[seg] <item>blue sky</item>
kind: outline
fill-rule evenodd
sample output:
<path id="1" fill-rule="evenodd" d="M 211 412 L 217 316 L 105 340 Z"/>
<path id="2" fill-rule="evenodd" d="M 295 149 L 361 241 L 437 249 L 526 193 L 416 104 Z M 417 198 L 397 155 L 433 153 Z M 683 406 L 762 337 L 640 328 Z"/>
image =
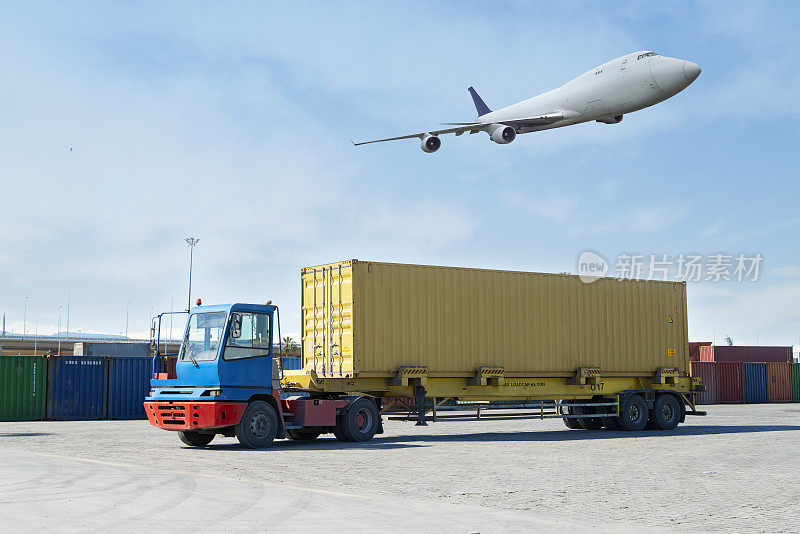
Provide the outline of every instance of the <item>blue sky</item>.
<path id="1" fill-rule="evenodd" d="M 126 304 L 130 299 L 130 332 L 145 334 L 150 312 L 185 305 L 188 252 L 182 238 L 197 235 L 193 292 L 207 303 L 272 299 L 283 307 L 284 332 L 299 332 L 299 268 L 346 258 L 538 271 L 575 272 L 578 254 L 590 248 L 613 262 L 619 254 L 761 254 L 764 258 L 757 283 L 689 283 L 690 339 L 733 338 L 737 344 L 797 344 L 800 338 L 800 215 L 797 161 L 800 78 L 800 8 L 790 3 L 625 3 L 463 3 L 310 3 L 298 8 L 258 3 L 44 3 L 6 4 L 0 23 L 0 102 L 0 302 L 11 328 L 21 331 L 24 301 L 28 295 L 28 329 L 38 318 L 40 332 L 55 331 L 58 309 L 71 293 L 71 330 L 118 333 L 124 329 Z M 473 84 L 490 107 L 500 107 L 553 88 L 607 60 L 642 48 L 697 62 L 704 72 L 687 90 L 660 105 L 629 115 L 619 125 L 588 124 L 521 136 L 509 146 L 494 145 L 483 135 L 446 137 L 438 154 L 424 154 L 414 140 L 353 148 L 349 140 L 395 135 L 433 128 L 438 122 L 471 120 L 476 115 L 466 88 Z"/>

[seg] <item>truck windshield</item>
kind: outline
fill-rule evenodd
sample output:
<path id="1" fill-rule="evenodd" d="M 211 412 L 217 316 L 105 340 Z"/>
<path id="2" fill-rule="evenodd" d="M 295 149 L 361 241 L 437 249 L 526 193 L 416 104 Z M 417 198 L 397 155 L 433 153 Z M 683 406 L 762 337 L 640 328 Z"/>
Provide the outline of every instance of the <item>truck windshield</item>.
<path id="1" fill-rule="evenodd" d="M 189 317 L 189 325 L 180 352 L 180 357 L 182 361 L 201 360 L 212 360 L 216 358 L 220 341 L 225 326 L 226 318 L 226 312 L 194 313 Z"/>

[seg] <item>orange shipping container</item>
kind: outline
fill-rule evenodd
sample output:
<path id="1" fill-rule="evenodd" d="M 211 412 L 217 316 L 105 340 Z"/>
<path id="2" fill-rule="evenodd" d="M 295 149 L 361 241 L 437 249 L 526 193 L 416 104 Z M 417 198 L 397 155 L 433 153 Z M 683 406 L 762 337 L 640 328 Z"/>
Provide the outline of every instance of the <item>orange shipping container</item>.
<path id="1" fill-rule="evenodd" d="M 792 402 L 791 374 L 791 363 L 775 362 L 767 362 L 767 369 L 768 395 L 769 402 Z"/>

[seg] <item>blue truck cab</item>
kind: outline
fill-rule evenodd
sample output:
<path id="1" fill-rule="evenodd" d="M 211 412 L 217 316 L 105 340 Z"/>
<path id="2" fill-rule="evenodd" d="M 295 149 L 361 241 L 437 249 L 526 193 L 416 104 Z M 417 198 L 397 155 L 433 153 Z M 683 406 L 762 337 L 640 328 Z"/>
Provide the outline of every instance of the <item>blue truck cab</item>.
<path id="1" fill-rule="evenodd" d="M 160 428 L 178 432 L 181 441 L 190 446 L 204 446 L 210 444 L 215 435 L 236 436 L 241 444 L 249 448 L 266 447 L 276 438 L 313 439 L 330 431 L 343 441 L 365 441 L 381 429 L 377 402 L 369 397 L 324 395 L 306 392 L 302 395 L 283 395 L 280 386 L 281 373 L 273 342 L 274 332 L 280 332 L 278 307 L 271 304 L 235 304 L 199 306 L 191 308 L 175 367 L 175 376 L 156 371 L 160 358 L 154 357 L 150 392 L 144 403 L 146 413 L 151 424 Z"/>

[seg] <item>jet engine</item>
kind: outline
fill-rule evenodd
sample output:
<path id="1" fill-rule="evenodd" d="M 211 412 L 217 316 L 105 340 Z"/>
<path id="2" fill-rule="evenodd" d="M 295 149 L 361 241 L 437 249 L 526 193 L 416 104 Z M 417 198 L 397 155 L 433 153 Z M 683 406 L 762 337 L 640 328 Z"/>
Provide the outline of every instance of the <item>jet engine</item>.
<path id="1" fill-rule="evenodd" d="M 617 116 L 600 119 L 599 119 L 595 122 L 599 122 L 607 124 L 616 124 L 622 121 L 623 117 L 623 115 L 617 115 Z"/>
<path id="2" fill-rule="evenodd" d="M 428 134 L 422 135 L 421 146 L 422 150 L 427 153 L 432 153 L 438 150 L 441 146 L 441 141 L 438 136 Z"/>
<path id="3" fill-rule="evenodd" d="M 492 141 L 499 144 L 507 144 L 513 141 L 516 136 L 516 132 L 513 127 L 500 124 L 492 124 L 489 128 L 488 132 Z"/>

